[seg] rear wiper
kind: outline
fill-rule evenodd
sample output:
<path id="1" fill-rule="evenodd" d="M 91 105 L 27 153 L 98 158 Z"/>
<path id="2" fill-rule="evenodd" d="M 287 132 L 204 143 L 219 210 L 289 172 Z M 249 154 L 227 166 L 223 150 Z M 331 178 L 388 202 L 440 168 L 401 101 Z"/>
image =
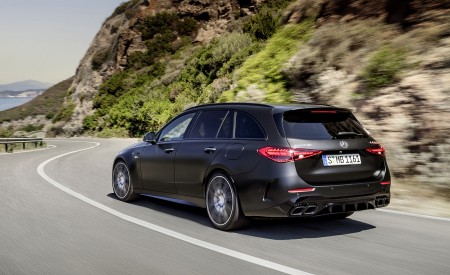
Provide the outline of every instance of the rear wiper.
<path id="1" fill-rule="evenodd" d="M 337 133 L 334 137 L 334 139 L 336 139 L 346 137 L 360 137 L 364 135 L 362 134 L 361 134 L 353 132 L 341 132 Z"/>

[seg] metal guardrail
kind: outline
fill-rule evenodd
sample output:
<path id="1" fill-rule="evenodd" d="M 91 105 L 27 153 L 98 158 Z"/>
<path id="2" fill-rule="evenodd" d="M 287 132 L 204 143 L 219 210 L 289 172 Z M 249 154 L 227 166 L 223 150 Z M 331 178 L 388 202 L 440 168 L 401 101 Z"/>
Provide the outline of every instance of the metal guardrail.
<path id="1" fill-rule="evenodd" d="M 38 146 L 42 147 L 43 145 L 43 139 L 41 138 L 0 138 L 0 144 L 4 144 L 5 152 L 12 152 L 15 144 L 22 144 L 22 147 L 25 151 L 26 147 L 26 143 L 34 143 L 36 149 Z"/>

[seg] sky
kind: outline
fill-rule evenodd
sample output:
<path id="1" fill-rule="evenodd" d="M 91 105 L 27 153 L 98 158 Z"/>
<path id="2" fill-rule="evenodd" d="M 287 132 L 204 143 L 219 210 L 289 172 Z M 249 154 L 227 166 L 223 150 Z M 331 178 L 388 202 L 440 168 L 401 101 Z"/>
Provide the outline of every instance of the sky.
<path id="1" fill-rule="evenodd" d="M 55 84 L 74 75 L 78 65 L 105 19 L 125 0 L 0 0 L 0 85 L 30 79 Z"/>

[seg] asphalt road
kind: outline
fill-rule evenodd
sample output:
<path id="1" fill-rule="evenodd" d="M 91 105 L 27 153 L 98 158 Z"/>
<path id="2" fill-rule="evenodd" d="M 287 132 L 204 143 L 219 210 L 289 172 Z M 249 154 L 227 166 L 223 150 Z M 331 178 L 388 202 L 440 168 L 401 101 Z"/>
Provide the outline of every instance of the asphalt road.
<path id="1" fill-rule="evenodd" d="M 135 140 L 108 139 L 104 140 L 47 140 L 49 144 L 57 147 L 40 151 L 0 155 L 0 274 L 281 274 L 285 273 L 296 274 L 450 274 L 450 220 L 439 220 L 371 210 L 356 213 L 348 219 L 339 221 L 299 220 L 255 220 L 249 228 L 233 232 L 222 232 L 213 228 L 209 221 L 205 210 L 148 197 L 144 197 L 133 203 L 121 203 L 112 194 L 110 178 L 113 157 L 122 148 L 135 142 Z"/>

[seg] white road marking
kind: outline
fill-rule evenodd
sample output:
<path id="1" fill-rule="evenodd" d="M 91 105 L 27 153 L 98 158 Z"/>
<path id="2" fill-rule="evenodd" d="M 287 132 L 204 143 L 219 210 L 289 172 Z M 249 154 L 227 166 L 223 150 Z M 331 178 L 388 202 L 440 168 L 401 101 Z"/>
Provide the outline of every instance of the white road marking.
<path id="1" fill-rule="evenodd" d="M 377 211 L 400 215 L 409 216 L 435 220 L 445 221 L 449 222 L 450 220 L 450 218 L 439 217 L 426 215 L 411 213 L 397 211 L 384 209 L 376 209 Z"/>
<path id="2" fill-rule="evenodd" d="M 92 142 L 84 141 L 87 143 L 91 143 L 96 145 L 90 147 L 62 154 L 45 161 L 38 166 L 37 171 L 41 177 L 54 186 L 59 189 L 74 197 L 108 213 L 127 221 L 185 242 L 225 255 L 270 269 L 287 274 L 305 275 L 312 274 L 303 271 L 279 264 L 243 253 L 204 241 L 194 238 L 172 230 L 156 225 L 123 213 L 106 206 L 82 195 L 66 187 L 60 183 L 54 180 L 45 173 L 44 169 L 47 164 L 61 157 L 83 151 L 93 149 L 101 144 L 97 142 Z"/>

